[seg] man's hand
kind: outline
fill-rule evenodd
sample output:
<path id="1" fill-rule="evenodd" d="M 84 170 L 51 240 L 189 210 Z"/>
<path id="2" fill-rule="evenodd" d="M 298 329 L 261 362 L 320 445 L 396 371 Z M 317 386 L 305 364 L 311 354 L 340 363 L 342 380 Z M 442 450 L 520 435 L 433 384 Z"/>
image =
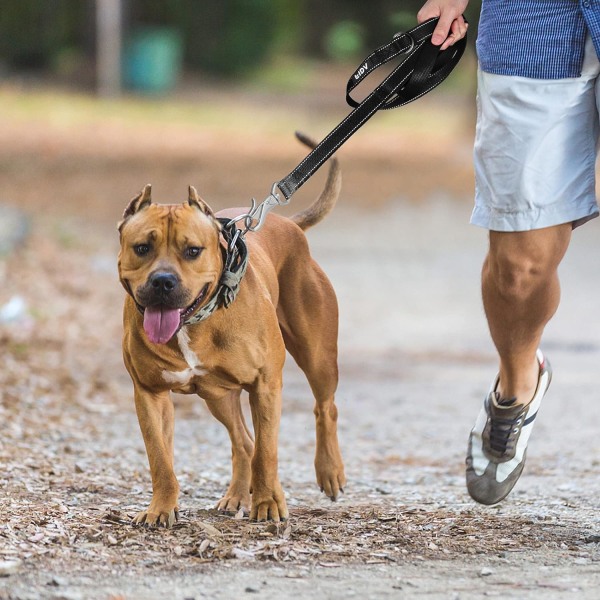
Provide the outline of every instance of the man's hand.
<path id="1" fill-rule="evenodd" d="M 439 17 L 439 21 L 432 35 L 432 44 L 440 46 L 440 50 L 444 50 L 466 36 L 468 25 L 462 16 L 469 0 L 427 0 L 417 15 L 418 24 L 435 17 Z"/>

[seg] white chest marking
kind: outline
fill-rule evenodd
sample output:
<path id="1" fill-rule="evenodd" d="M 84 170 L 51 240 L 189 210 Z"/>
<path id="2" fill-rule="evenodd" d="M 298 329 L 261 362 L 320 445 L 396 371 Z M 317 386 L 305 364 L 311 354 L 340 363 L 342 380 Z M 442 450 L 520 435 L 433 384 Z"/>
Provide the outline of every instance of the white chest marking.
<path id="1" fill-rule="evenodd" d="M 195 376 L 205 375 L 207 372 L 203 367 L 201 361 L 195 353 L 190 347 L 190 338 L 185 328 L 182 328 L 177 334 L 177 339 L 179 347 L 188 366 L 189 367 L 181 371 L 173 371 L 163 370 L 162 375 L 164 380 L 169 383 L 182 385 L 186 384 Z"/>

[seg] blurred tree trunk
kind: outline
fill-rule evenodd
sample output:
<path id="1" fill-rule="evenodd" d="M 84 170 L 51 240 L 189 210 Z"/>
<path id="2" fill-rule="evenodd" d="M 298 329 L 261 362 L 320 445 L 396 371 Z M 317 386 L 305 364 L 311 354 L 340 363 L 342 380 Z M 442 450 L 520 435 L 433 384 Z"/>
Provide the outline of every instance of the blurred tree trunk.
<path id="1" fill-rule="evenodd" d="M 96 0 L 97 45 L 96 56 L 97 86 L 98 93 L 104 97 L 114 97 L 119 95 L 121 90 L 121 61 L 122 37 L 122 7 L 121 0 Z"/>

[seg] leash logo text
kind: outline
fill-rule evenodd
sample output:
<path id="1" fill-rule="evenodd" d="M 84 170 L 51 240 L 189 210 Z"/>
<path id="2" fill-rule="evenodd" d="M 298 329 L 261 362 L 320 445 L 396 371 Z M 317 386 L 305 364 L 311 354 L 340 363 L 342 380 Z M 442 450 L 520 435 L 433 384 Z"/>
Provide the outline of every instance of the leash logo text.
<path id="1" fill-rule="evenodd" d="M 355 75 L 353 76 L 356 80 L 360 79 L 367 70 L 368 68 L 368 62 L 365 62 L 359 69 Z"/>

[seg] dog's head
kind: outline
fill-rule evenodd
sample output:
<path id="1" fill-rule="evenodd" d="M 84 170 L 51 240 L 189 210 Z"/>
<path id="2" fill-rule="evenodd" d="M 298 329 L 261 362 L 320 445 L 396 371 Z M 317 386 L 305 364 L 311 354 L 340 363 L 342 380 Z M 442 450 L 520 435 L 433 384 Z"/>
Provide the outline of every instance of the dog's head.
<path id="1" fill-rule="evenodd" d="M 215 290 L 221 274 L 223 261 L 219 238 L 220 224 L 209 207 L 198 195 L 195 189 L 190 186 L 188 201 L 177 205 L 164 205 L 153 203 L 151 199 L 151 186 L 147 185 L 139 195 L 132 199 L 125 210 L 122 221 L 118 225 L 121 246 L 118 259 L 119 278 L 123 286 L 132 296 L 138 306 L 144 312 L 143 325 L 149 340 L 154 343 L 165 344 L 172 338 L 184 322 Z"/>

